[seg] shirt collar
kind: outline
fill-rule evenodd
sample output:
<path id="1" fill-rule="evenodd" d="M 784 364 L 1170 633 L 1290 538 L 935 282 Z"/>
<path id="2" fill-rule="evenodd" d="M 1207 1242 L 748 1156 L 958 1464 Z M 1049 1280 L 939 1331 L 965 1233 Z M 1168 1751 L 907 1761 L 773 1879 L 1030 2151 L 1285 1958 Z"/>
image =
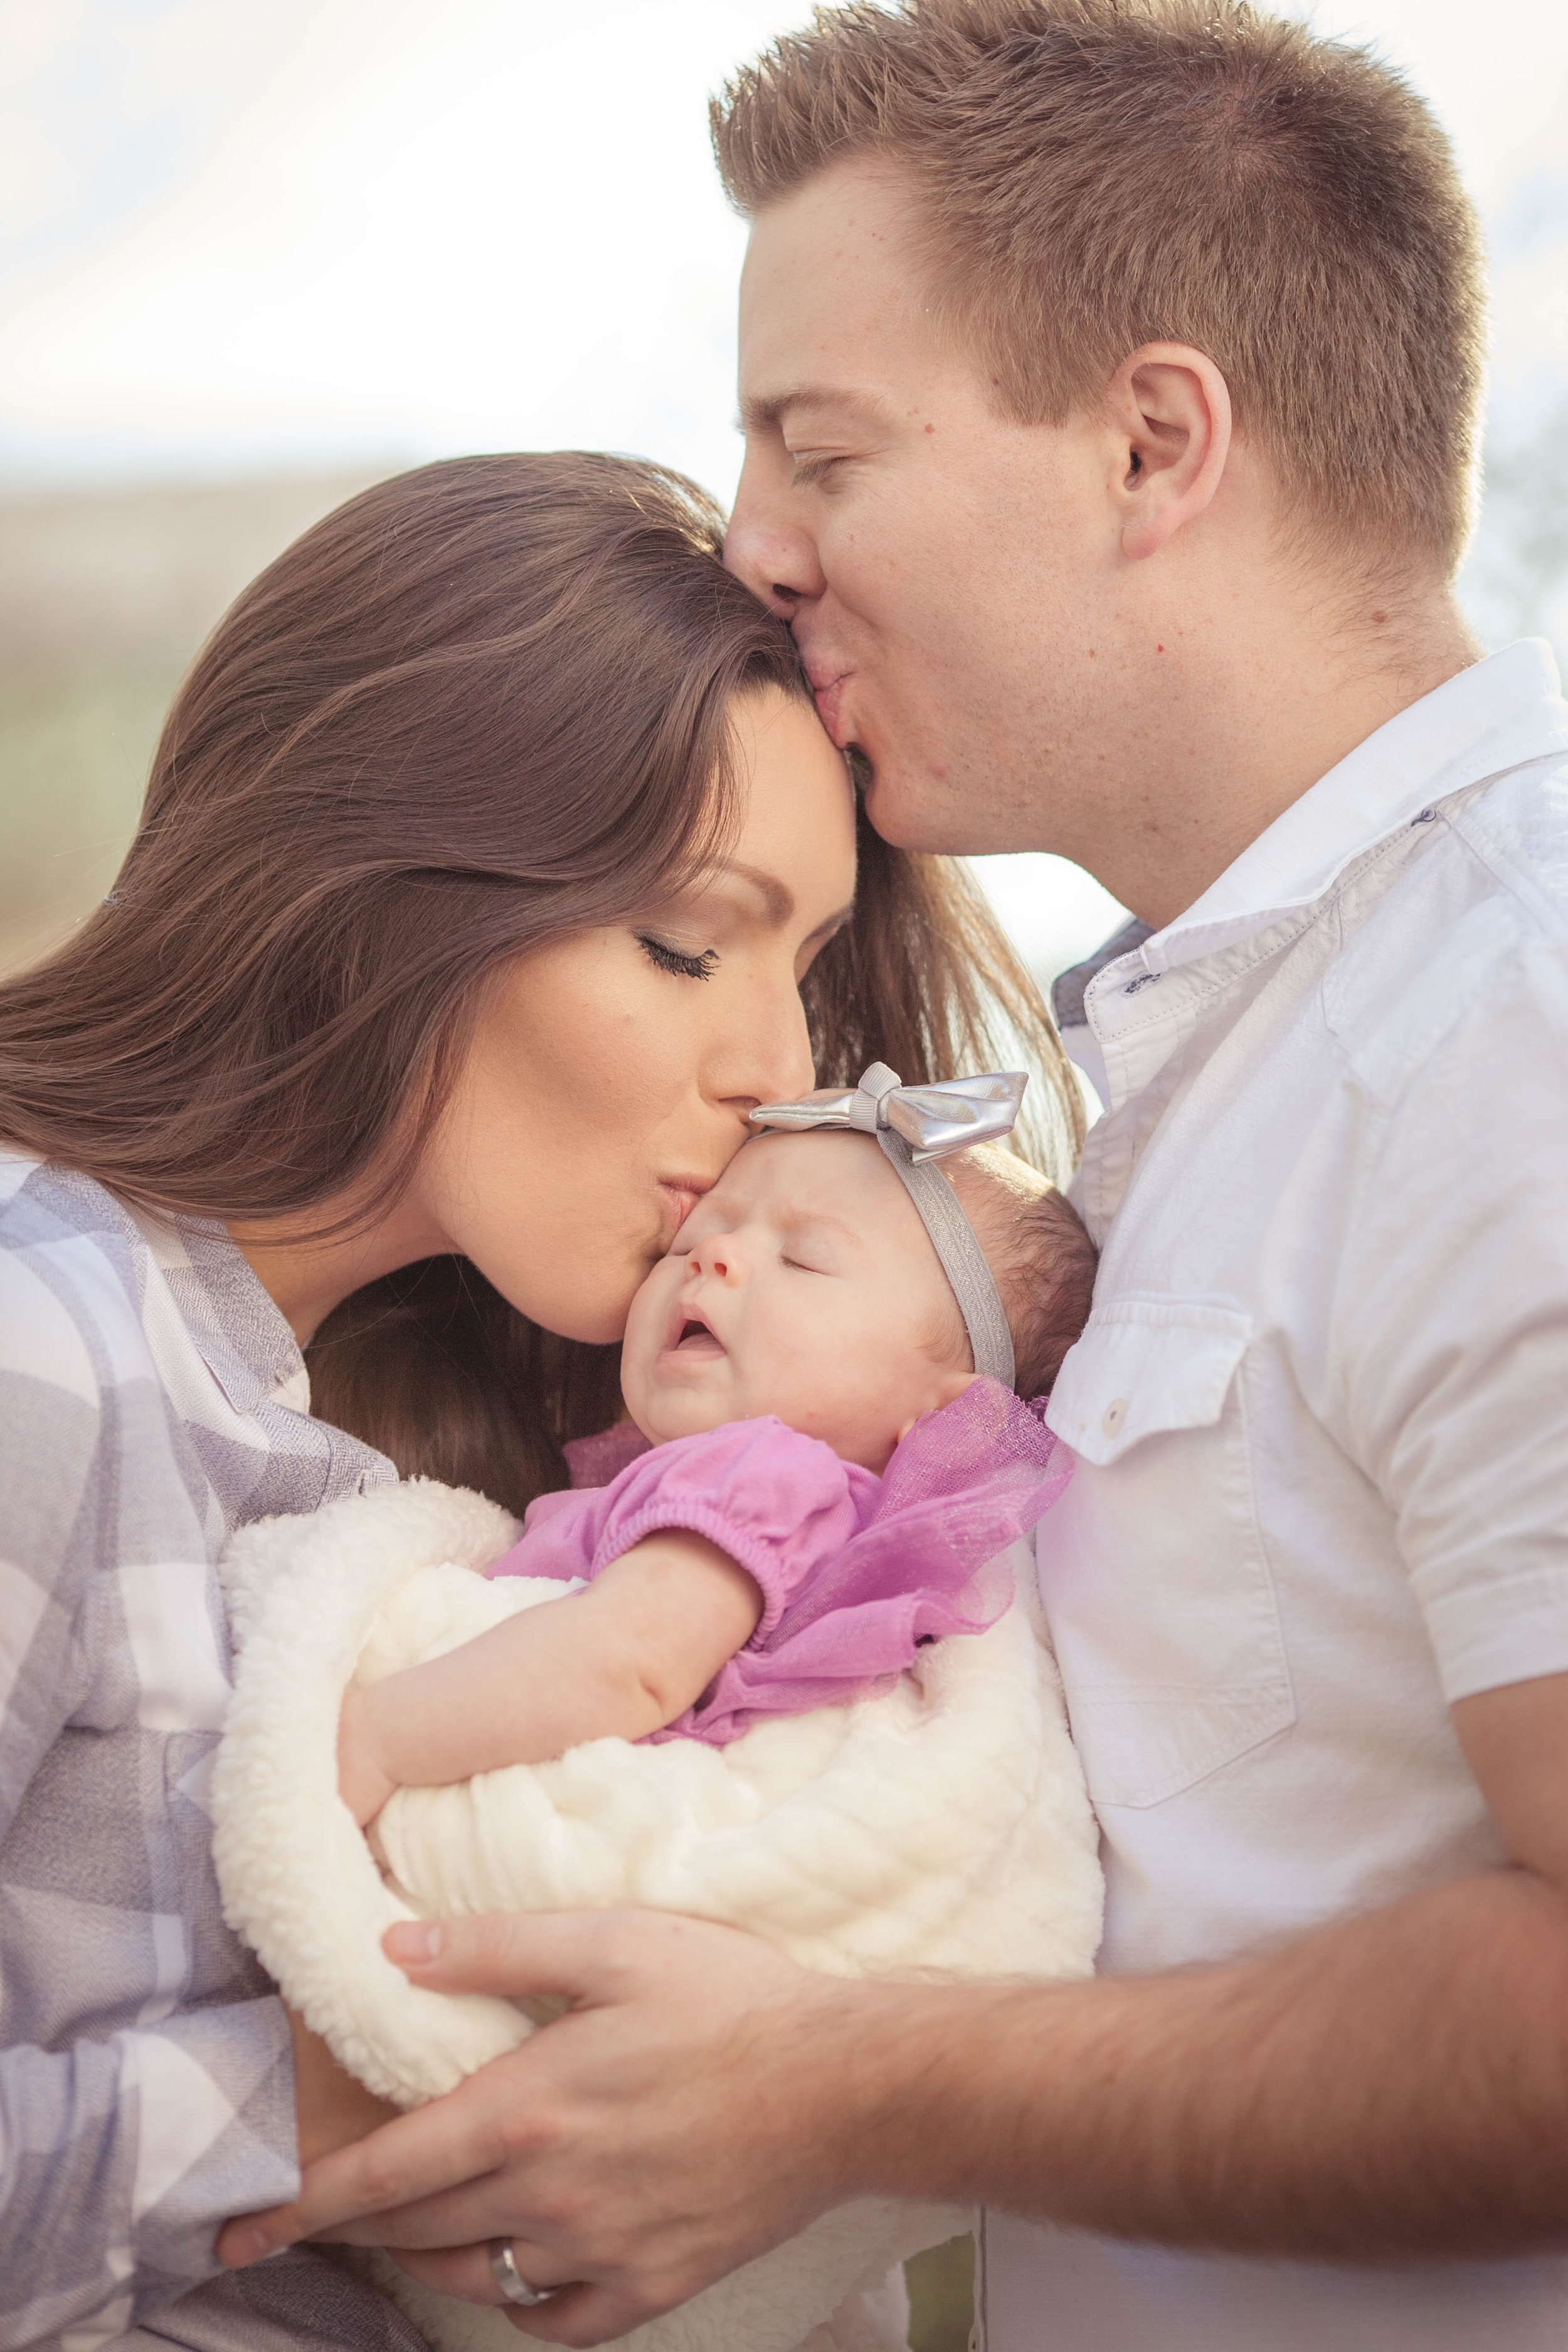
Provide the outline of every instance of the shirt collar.
<path id="1" fill-rule="evenodd" d="M 1419 815 L 1426 807 L 1506 770 L 1568 750 L 1568 707 L 1561 696 L 1555 660 L 1544 640 L 1526 639 L 1470 667 L 1384 723 L 1281 814 L 1183 915 L 1142 945 L 1142 961 L 1151 974 L 1174 969 L 1251 936 L 1288 912 L 1318 900 L 1353 860 Z"/>

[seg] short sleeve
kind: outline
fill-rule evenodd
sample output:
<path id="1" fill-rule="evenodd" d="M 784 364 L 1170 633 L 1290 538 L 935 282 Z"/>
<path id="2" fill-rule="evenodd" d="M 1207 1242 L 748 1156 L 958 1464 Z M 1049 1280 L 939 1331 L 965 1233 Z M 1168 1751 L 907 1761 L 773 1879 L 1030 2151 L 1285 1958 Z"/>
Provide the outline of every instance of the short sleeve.
<path id="1" fill-rule="evenodd" d="M 1395 1516 L 1399 1542 L 1450 1702 L 1489 1688 L 1568 1669 L 1568 1449 L 1562 1437 L 1568 1362 L 1568 948 L 1542 941 L 1514 949 L 1447 1034 L 1433 1043 L 1402 1086 L 1373 1111 L 1359 1181 L 1350 1206 L 1332 1313 L 1337 1379 L 1349 1451 Z"/>
<path id="2" fill-rule="evenodd" d="M 873 1475 L 841 1460 L 826 1444 L 789 1429 L 774 1417 L 736 1423 L 657 1446 L 635 1460 L 605 1488 L 543 1498 L 530 1510 L 524 1537 L 491 1573 L 594 1578 L 637 1544 L 662 1530 L 682 1529 L 706 1537 L 756 1580 L 765 1604 L 753 1640 L 765 1639 L 795 1593 L 855 1536 L 881 1486 Z"/>

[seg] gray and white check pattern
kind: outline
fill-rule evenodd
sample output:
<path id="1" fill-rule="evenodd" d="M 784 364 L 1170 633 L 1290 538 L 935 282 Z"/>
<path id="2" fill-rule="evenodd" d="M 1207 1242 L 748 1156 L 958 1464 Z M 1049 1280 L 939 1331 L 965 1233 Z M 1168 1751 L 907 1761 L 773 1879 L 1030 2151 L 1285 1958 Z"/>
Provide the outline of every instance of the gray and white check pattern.
<path id="1" fill-rule="evenodd" d="M 228 1637 L 214 1564 L 231 1530 L 269 1514 L 299 1512 L 395 1476 L 384 1457 L 309 1416 L 305 1370 L 289 1328 L 222 1227 L 137 1214 L 87 1178 L 0 1152 L 0 2347 L 83 2351 L 146 2326 L 160 2341 L 231 2347 L 319 2339 L 325 2278 L 336 2343 L 366 2351 L 415 2341 L 385 2301 L 306 2255 L 270 2266 L 264 2298 L 213 2275 L 215 2231 L 226 2216 L 286 2200 L 297 2188 L 292 2074 L 285 2014 L 254 1962 L 223 1924 L 210 1852 L 205 1782 L 230 1689 Z"/>

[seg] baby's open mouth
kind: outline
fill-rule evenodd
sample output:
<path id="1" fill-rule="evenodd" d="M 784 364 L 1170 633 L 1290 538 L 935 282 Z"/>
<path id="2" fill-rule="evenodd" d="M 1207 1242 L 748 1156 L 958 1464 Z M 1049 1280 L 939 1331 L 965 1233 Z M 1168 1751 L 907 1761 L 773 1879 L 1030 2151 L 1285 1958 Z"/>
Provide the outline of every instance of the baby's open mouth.
<path id="1" fill-rule="evenodd" d="M 687 1356 L 721 1356 L 726 1352 L 717 1337 L 700 1318 L 689 1316 L 683 1318 L 670 1344 L 671 1352 Z"/>

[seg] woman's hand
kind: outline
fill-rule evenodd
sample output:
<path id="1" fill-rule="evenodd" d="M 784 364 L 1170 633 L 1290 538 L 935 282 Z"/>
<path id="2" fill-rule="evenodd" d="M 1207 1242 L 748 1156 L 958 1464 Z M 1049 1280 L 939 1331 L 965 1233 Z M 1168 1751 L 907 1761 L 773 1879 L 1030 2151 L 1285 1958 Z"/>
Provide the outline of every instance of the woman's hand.
<path id="1" fill-rule="evenodd" d="M 537 2338 L 570 2345 L 597 2344 L 672 2307 L 856 2189 L 848 2146 L 858 2077 L 860 1988 L 807 1973 L 754 1937 L 665 1914 L 496 1916 L 390 1930 L 386 1948 L 417 1983 L 447 1990 L 568 1994 L 571 2010 L 437 2102 L 310 2166 L 296 2205 L 229 2224 L 218 2244 L 223 2260 L 239 2265 L 306 2236 L 408 2251 L 414 2274 L 468 2300 L 500 2305 L 485 2242 L 506 2236 L 526 2279 L 566 2291 L 517 2322 Z"/>
<path id="2" fill-rule="evenodd" d="M 324 2040 L 306 2026 L 299 2015 L 289 2009 L 287 2012 L 293 2045 L 297 2129 L 301 2168 L 365 2137 L 398 2116 L 398 2109 L 369 2092 L 336 2061 Z"/>

